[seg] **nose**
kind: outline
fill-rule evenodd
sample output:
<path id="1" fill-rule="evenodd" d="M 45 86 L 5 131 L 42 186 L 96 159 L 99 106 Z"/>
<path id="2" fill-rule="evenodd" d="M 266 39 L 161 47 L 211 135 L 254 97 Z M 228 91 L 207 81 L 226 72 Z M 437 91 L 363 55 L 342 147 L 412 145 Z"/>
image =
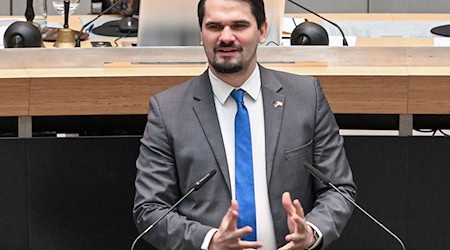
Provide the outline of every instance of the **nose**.
<path id="1" fill-rule="evenodd" d="M 224 27 L 221 33 L 220 38 L 219 38 L 221 42 L 228 44 L 228 43 L 233 42 L 235 41 L 235 37 L 232 29 L 228 26 L 227 26 L 225 27 Z"/>

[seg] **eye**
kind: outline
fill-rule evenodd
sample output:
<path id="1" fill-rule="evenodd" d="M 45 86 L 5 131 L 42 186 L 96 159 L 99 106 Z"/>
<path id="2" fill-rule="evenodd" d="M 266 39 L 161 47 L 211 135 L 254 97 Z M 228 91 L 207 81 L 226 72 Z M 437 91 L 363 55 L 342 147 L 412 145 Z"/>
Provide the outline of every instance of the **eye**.
<path id="1" fill-rule="evenodd" d="M 237 22 L 232 25 L 232 29 L 237 30 L 243 30 L 247 28 L 248 28 L 249 24 L 246 22 Z"/>
<path id="2" fill-rule="evenodd" d="M 216 23 L 209 23 L 204 26 L 209 30 L 216 31 L 222 30 L 223 29 L 223 25 Z"/>

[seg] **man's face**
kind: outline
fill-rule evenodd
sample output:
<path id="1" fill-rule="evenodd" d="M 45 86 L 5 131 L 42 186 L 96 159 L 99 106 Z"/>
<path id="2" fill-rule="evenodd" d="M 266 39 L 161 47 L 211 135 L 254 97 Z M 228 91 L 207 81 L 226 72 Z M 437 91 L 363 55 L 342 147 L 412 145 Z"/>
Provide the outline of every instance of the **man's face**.
<path id="1" fill-rule="evenodd" d="M 217 74 L 225 74 L 243 72 L 253 69 L 256 64 L 256 51 L 258 44 L 264 42 L 267 28 L 266 22 L 258 29 L 255 17 L 251 14 L 251 8 L 249 4 L 245 2 L 236 0 L 207 0 L 205 4 L 205 13 L 202 25 L 201 40 L 203 45 L 210 65 Z"/>

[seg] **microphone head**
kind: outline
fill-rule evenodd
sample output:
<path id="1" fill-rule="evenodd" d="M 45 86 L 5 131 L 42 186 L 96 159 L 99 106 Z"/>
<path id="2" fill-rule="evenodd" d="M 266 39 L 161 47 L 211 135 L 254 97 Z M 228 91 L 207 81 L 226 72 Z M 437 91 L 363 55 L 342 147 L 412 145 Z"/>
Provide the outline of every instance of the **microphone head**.
<path id="1" fill-rule="evenodd" d="M 291 34 L 291 45 L 329 45 L 329 39 L 327 31 L 320 25 L 309 21 L 306 21 L 296 26 L 296 27 Z"/>
<path id="2" fill-rule="evenodd" d="M 41 47 L 42 43 L 42 38 L 40 30 L 31 22 L 18 21 L 13 23 L 9 26 L 5 32 L 4 37 L 4 47 L 7 48 L 36 47 Z"/>
<path id="3" fill-rule="evenodd" d="M 194 187 L 193 187 L 195 191 L 198 190 L 207 182 L 215 175 L 217 171 L 216 170 L 212 170 L 203 177 L 198 181 L 195 183 Z"/>

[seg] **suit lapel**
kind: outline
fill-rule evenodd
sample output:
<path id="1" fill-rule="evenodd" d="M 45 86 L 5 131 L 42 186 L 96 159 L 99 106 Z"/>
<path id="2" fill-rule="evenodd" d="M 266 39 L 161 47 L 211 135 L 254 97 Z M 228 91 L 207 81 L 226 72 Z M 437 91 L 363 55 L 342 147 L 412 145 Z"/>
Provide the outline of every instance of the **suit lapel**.
<path id="1" fill-rule="evenodd" d="M 269 183 L 272 173 L 276 149 L 278 142 L 284 111 L 284 106 L 285 98 L 283 94 L 279 93 L 282 88 L 282 84 L 274 77 L 270 71 L 260 66 L 262 89 L 264 110 L 265 130 L 265 139 L 266 161 L 267 182 Z"/>
<path id="2" fill-rule="evenodd" d="M 214 98 L 210 82 L 207 71 L 194 80 L 193 107 L 195 113 L 200 123 L 209 144 L 215 156 L 218 165 L 228 187 L 231 196 L 231 190 L 229 174 L 225 150 L 217 115 L 215 107 Z"/>

